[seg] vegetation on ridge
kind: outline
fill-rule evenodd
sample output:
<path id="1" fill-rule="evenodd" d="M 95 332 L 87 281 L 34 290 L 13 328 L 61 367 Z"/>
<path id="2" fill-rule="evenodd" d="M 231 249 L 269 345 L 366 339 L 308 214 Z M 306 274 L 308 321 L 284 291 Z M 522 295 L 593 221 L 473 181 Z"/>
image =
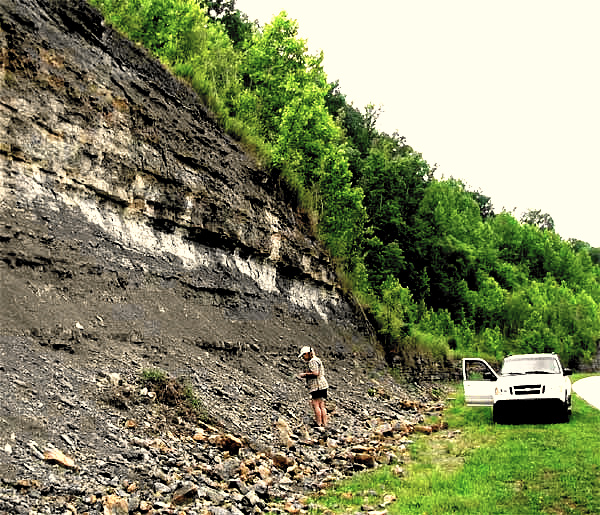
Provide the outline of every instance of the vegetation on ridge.
<path id="1" fill-rule="evenodd" d="M 513 352 L 557 352 L 569 367 L 589 360 L 595 352 L 600 335 L 600 251 L 581 241 L 566 241 L 553 231 L 552 216 L 536 211 L 526 212 L 519 221 L 511 212 L 493 213 L 490 198 L 455 179 L 435 179 L 431 165 L 398 134 L 389 135 L 376 130 L 377 110 L 370 105 L 362 112 L 347 101 L 337 82 L 330 83 L 322 67 L 322 55 L 310 55 L 305 41 L 298 37 L 298 25 L 283 12 L 261 28 L 235 8 L 234 0 L 91 0 L 114 26 L 158 56 L 174 73 L 190 82 L 215 113 L 225 129 L 253 150 L 264 166 L 283 177 L 300 207 L 310 213 L 317 233 L 334 256 L 347 286 L 372 316 L 390 358 L 416 347 L 440 359 L 451 354 L 485 354 L 496 357 Z"/>

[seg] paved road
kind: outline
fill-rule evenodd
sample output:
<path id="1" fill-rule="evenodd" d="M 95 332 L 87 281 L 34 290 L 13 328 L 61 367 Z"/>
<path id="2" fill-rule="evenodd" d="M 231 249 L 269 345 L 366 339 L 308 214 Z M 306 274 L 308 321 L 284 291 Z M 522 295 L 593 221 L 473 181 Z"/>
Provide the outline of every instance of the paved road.
<path id="1" fill-rule="evenodd" d="M 600 376 L 593 376 L 581 379 L 573 383 L 573 389 L 577 395 L 596 408 L 600 409 Z"/>

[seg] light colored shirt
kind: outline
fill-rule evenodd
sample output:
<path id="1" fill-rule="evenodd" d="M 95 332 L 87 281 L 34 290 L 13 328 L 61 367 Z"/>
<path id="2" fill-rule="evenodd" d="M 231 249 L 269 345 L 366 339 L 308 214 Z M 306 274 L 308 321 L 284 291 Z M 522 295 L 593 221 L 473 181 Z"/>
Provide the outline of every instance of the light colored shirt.
<path id="1" fill-rule="evenodd" d="M 324 367 L 321 360 L 315 356 L 308 362 L 308 366 L 309 370 L 317 375 L 317 377 L 307 377 L 307 387 L 310 392 L 327 389 L 329 385 L 326 379 L 325 374 Z"/>

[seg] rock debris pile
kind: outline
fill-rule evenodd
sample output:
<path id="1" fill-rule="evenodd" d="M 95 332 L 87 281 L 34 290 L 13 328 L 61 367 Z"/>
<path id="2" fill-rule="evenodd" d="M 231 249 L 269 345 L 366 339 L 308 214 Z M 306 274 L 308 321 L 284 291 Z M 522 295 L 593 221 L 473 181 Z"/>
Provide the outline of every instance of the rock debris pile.
<path id="1" fill-rule="evenodd" d="M 172 377 L 148 364 L 137 363 L 137 371 L 108 348 L 109 355 L 80 354 L 41 345 L 32 338 L 2 338 L 1 391 L 8 392 L 0 411 L 0 513 L 158 513 L 211 513 L 219 515 L 268 512 L 297 513 L 308 510 L 306 497 L 352 474 L 384 464 L 393 466 L 399 475 L 414 431 L 431 432 L 441 428 L 422 425 L 424 413 L 441 413 L 442 403 L 431 401 L 432 392 L 413 386 L 412 398 L 391 383 L 364 380 L 363 396 L 337 388 L 331 400 L 331 424 L 327 429 L 312 427 L 307 402 L 272 404 L 270 408 L 254 401 L 252 396 L 240 397 L 236 409 L 241 414 L 261 413 L 265 426 L 250 422 L 243 432 L 236 432 L 224 422 L 227 414 L 216 397 L 199 396 L 198 386 Z M 215 390 L 226 389 L 226 372 L 222 381 L 212 385 Z M 280 384 L 289 395 L 297 384 Z M 217 374 L 218 362 L 206 365 Z"/>

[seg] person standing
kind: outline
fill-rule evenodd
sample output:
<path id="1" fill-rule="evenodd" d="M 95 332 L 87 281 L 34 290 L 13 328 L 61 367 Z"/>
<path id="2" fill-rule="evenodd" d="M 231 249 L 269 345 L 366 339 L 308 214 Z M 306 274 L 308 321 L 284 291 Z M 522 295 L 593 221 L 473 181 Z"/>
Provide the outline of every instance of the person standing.
<path id="1" fill-rule="evenodd" d="M 326 378 L 323 363 L 316 355 L 313 348 L 308 346 L 303 346 L 300 351 L 298 358 L 302 358 L 307 363 L 308 367 L 306 371 L 296 375 L 300 379 L 306 379 L 306 384 L 311 396 L 311 403 L 314 413 L 317 426 L 324 427 L 327 425 L 328 417 L 325 402 L 329 385 Z"/>

